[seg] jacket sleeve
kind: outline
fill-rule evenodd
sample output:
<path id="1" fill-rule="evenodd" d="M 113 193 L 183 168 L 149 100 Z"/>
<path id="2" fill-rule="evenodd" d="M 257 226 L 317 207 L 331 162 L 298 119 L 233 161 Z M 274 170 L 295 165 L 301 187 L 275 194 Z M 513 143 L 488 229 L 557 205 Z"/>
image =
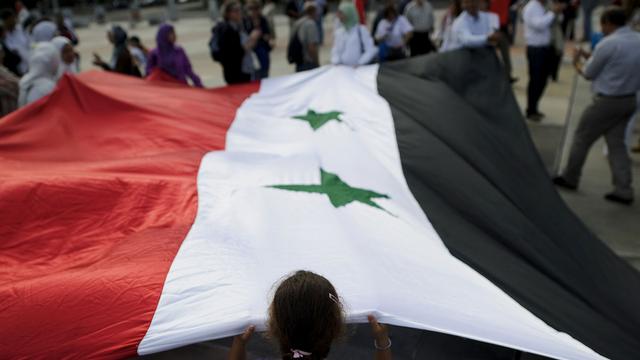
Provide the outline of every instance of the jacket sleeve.
<path id="1" fill-rule="evenodd" d="M 361 25 L 359 25 L 358 31 L 360 31 L 362 41 L 364 49 L 364 51 L 360 57 L 358 64 L 363 65 L 370 64 L 374 59 L 378 52 L 378 48 L 375 45 L 373 39 L 365 27 Z"/>
<path id="2" fill-rule="evenodd" d="M 147 61 L 145 72 L 147 76 L 150 75 L 153 70 L 157 67 L 158 61 L 157 52 L 154 50 L 149 53 L 149 55 Z"/>
<path id="3" fill-rule="evenodd" d="M 523 18 L 525 23 L 531 27 L 537 30 L 543 30 L 551 26 L 551 24 L 555 18 L 555 14 L 553 12 L 542 9 L 540 4 L 540 9 L 533 6 L 526 8 L 523 14 Z"/>
<path id="4" fill-rule="evenodd" d="M 193 70 L 189 59 L 185 51 L 181 48 L 180 50 L 184 68 L 185 74 L 190 78 L 194 85 L 194 86 L 202 88 L 204 86 L 203 85 L 200 78 L 197 74 L 195 74 Z"/>
<path id="5" fill-rule="evenodd" d="M 454 36 L 459 44 L 464 47 L 481 47 L 487 44 L 487 35 L 473 35 L 466 27 L 462 20 L 462 18 L 458 18 L 454 23 L 452 29 Z"/>

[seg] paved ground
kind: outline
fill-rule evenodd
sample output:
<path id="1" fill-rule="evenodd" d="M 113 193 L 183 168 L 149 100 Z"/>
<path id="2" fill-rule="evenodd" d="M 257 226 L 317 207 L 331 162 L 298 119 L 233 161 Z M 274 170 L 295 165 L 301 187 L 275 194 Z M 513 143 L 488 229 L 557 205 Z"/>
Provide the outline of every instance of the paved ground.
<path id="1" fill-rule="evenodd" d="M 610 190 L 610 173 L 600 142 L 592 150 L 584 170 L 584 179 L 578 192 L 574 193 L 561 192 L 564 199 L 578 216 L 604 241 L 618 254 L 640 269 L 640 205 L 625 207 L 607 202 L 602 199 L 603 194 Z M 566 58 L 558 82 L 549 84 L 540 109 L 548 116 L 541 124 L 530 124 L 532 136 L 551 174 L 566 160 L 566 151 L 579 116 L 590 100 L 589 84 L 583 80 L 575 80 L 573 70 Z M 448 344 L 452 338 L 428 332 L 393 327 L 394 339 L 394 354 L 396 359 L 446 359 L 444 355 L 435 353 L 428 344 L 438 343 L 443 347 L 455 347 L 460 349 L 460 353 L 467 351 L 497 359 L 513 359 L 513 352 L 507 349 L 484 348 L 476 342 Z M 175 24 L 179 42 L 190 55 L 195 71 L 201 75 L 206 86 L 223 86 L 221 68 L 209 58 L 207 43 L 212 25 L 210 20 L 196 13 L 183 13 L 183 18 Z M 81 43 L 78 49 L 82 57 L 82 69 L 91 69 L 91 54 L 96 51 L 108 60 L 110 51 L 105 39 L 106 26 L 93 25 L 79 31 Z M 217 340 L 151 356 L 150 359 L 202 358 L 222 358 L 228 349 L 229 339 Z M 354 327 L 348 341 L 337 346 L 331 358 L 371 358 L 371 346 L 367 328 Z M 288 36 L 287 18 L 277 17 L 278 44 L 272 55 L 273 63 L 271 73 L 275 76 L 292 73 L 292 68 L 285 60 L 286 40 Z M 526 98 L 526 65 L 521 34 L 512 52 L 516 76 L 521 80 L 514 85 L 514 91 L 522 107 Z M 266 340 L 254 339 L 251 346 L 252 354 L 249 358 L 274 358 L 274 351 Z M 129 32 L 138 36 L 150 47 L 154 46 L 155 27 L 144 23 Z M 327 64 L 332 35 L 330 30 L 326 34 L 325 46 L 321 51 L 321 62 Z M 568 139 L 564 140 L 565 128 L 574 82 L 575 81 L 575 101 L 568 122 Z M 640 179 L 640 155 L 633 155 L 634 177 Z M 163 15 L 160 9 L 145 10 L 146 17 L 159 17 Z M 326 29 L 332 29 L 333 17 L 329 16 L 326 20 Z M 126 19 L 121 12 L 118 18 Z M 573 45 L 568 43 L 567 50 L 571 49 Z M 533 355 L 522 358 L 533 359 Z"/>

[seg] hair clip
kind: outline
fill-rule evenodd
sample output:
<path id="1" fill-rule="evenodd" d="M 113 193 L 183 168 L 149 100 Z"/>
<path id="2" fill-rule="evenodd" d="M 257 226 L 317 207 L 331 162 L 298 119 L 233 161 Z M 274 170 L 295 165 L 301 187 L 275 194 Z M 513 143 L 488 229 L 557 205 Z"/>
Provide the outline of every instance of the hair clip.
<path id="1" fill-rule="evenodd" d="M 337 304 L 339 304 L 339 300 L 336 296 L 331 293 L 329 293 L 329 298 Z"/>
<path id="2" fill-rule="evenodd" d="M 292 353 L 292 357 L 295 359 L 300 359 L 305 357 L 306 356 L 310 356 L 313 354 L 311 353 L 296 349 L 290 349 L 290 350 Z"/>

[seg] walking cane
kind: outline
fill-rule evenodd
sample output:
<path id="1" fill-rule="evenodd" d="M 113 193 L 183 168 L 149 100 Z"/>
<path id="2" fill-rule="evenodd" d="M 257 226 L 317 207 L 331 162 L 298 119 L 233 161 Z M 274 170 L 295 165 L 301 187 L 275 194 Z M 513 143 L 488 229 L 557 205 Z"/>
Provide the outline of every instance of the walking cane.
<path id="1" fill-rule="evenodd" d="M 569 133 L 569 128 L 570 122 L 574 111 L 576 92 L 579 75 L 576 71 L 573 77 L 568 109 L 567 112 L 564 125 L 562 139 L 556 151 L 556 155 L 554 161 L 553 171 L 552 175 L 554 176 L 560 174 L 560 168 L 562 164 L 564 149 L 568 141 Z"/>

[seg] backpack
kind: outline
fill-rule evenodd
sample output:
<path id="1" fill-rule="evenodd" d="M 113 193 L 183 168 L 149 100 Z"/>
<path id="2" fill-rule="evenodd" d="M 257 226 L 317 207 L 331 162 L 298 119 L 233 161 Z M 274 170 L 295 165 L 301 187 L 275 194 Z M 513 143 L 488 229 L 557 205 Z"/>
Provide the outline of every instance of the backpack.
<path id="1" fill-rule="evenodd" d="M 224 23 L 221 22 L 217 24 L 212 28 L 212 34 L 211 38 L 209 42 L 209 46 L 210 54 L 213 60 L 217 62 L 222 62 L 222 52 L 220 46 L 220 39 L 223 29 Z"/>
<path id="2" fill-rule="evenodd" d="M 298 34 L 298 30 L 300 27 L 297 28 L 290 40 L 287 49 L 287 59 L 290 64 L 300 64 L 304 63 L 304 58 L 303 45 L 299 38 Z"/>

